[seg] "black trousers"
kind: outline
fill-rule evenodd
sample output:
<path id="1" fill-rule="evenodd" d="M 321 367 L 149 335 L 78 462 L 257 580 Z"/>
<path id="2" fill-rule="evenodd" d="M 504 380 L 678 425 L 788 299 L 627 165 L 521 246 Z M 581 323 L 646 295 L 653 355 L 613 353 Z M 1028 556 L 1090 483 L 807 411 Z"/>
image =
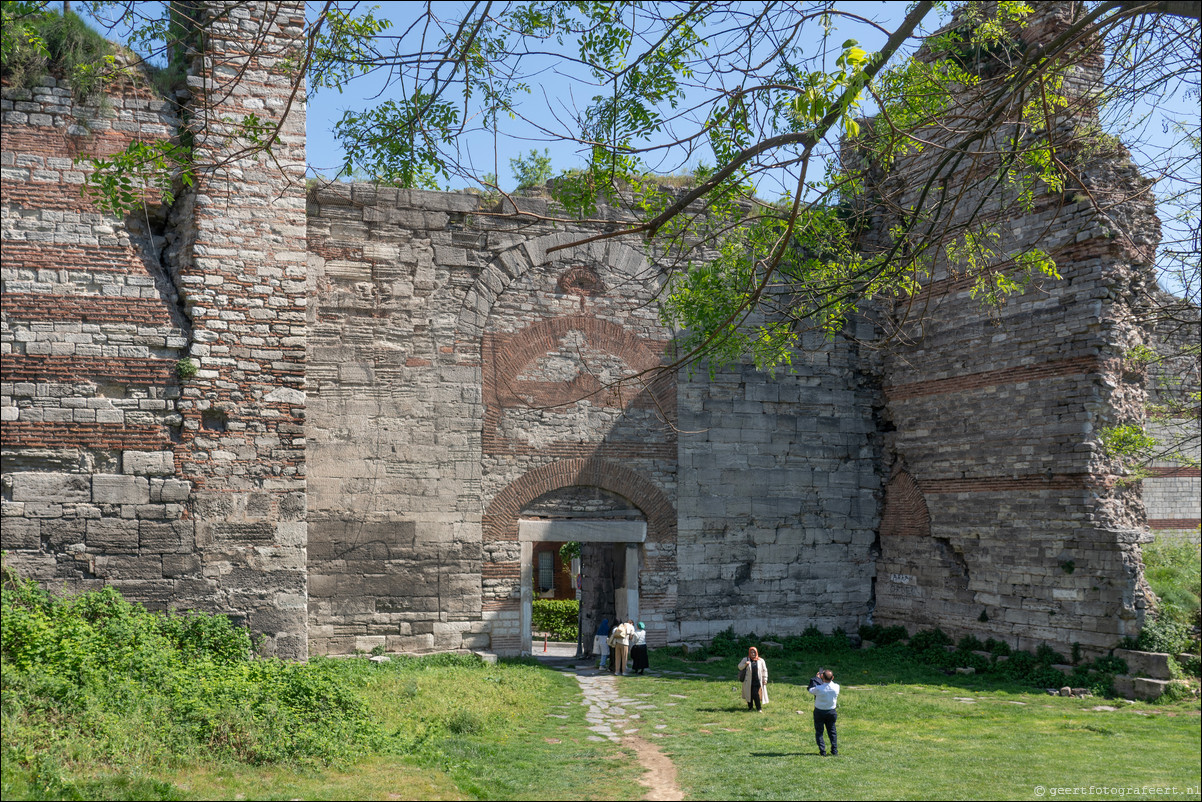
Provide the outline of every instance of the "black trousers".
<path id="1" fill-rule="evenodd" d="M 832 755 L 838 755 L 836 723 L 837 719 L 837 709 L 823 710 L 815 708 L 813 715 L 816 742 L 820 754 L 826 754 L 826 749 L 823 734 L 824 727 L 829 735 Z"/>
<path id="2" fill-rule="evenodd" d="M 748 702 L 748 709 L 762 710 L 762 703 L 760 694 L 762 686 L 763 685 L 753 684 L 751 688 L 751 694 L 752 700 Z"/>

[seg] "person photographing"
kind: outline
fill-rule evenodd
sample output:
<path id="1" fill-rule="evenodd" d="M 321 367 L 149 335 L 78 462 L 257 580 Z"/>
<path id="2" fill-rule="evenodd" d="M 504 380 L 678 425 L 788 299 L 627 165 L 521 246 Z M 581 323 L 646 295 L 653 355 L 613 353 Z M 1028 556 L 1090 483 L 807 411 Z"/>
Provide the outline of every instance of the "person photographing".
<path id="1" fill-rule="evenodd" d="M 833 672 L 828 669 L 820 669 L 808 683 L 808 690 L 814 697 L 814 706 L 813 716 L 815 731 L 815 737 L 820 756 L 826 756 L 826 748 L 824 740 L 824 729 L 829 736 L 832 756 L 838 755 L 836 723 L 837 719 L 836 707 L 840 686 L 833 681 Z"/>

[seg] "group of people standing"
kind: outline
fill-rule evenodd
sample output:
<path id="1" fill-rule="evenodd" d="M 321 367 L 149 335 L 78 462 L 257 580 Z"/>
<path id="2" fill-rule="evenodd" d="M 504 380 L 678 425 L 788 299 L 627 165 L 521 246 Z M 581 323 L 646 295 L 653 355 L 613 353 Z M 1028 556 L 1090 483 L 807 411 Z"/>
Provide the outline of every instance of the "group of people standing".
<path id="1" fill-rule="evenodd" d="M 834 673 L 828 669 L 819 669 L 809 682 L 807 690 L 814 698 L 813 718 L 816 742 L 820 755 L 827 756 L 824 734 L 830 737 L 830 755 L 838 755 L 837 736 L 837 701 L 840 690 L 839 684 L 834 682 Z M 768 674 L 766 663 L 754 647 L 750 647 L 747 657 L 741 660 L 738 666 L 743 698 L 750 710 L 762 711 L 762 705 L 769 702 L 767 690 Z"/>
<path id="2" fill-rule="evenodd" d="M 643 674 L 648 666 L 645 625 L 630 618 L 611 627 L 608 619 L 603 619 L 596 632 L 593 652 L 600 655 L 600 668 L 619 675 L 627 674 L 627 661 L 632 661 L 631 673 Z M 827 756 L 827 750 L 824 735 L 829 736 L 831 755 L 838 755 L 837 734 L 837 703 L 840 687 L 830 669 L 819 669 L 809 682 L 807 690 L 814 698 L 813 718 L 816 742 L 820 755 Z M 738 665 L 743 698 L 749 710 L 763 711 L 763 705 L 768 703 L 768 671 L 766 663 L 754 646 Z"/>
<path id="3" fill-rule="evenodd" d="M 603 619 L 597 629 L 594 641 L 594 653 L 600 654 L 600 668 L 619 675 L 626 675 L 628 660 L 632 663 L 631 672 L 641 674 L 649 667 L 645 625 L 641 622 L 635 623 L 631 618 L 610 628 L 609 619 Z"/>

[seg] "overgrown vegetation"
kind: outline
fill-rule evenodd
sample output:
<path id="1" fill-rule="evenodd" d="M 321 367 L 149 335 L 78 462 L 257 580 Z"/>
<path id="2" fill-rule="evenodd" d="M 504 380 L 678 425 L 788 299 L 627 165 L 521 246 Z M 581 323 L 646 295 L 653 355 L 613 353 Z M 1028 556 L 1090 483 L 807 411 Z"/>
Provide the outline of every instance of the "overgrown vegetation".
<path id="1" fill-rule="evenodd" d="M 101 91 L 104 77 L 113 67 L 112 46 L 101 34 L 91 29 L 78 15 L 71 12 L 60 14 L 40 2 L 4 2 L 0 8 L 0 66 L 6 79 L 14 85 L 31 88 L 50 73 L 67 78 L 77 99 L 86 100 L 93 98 Z"/>
<path id="2" fill-rule="evenodd" d="M 1198 634 L 1202 621 L 1202 550 L 1198 545 L 1169 538 L 1159 538 L 1144 549 L 1145 577 L 1158 599 L 1155 614 L 1149 617 L 1139 635 L 1129 647 L 1149 651 L 1166 652 L 1174 655 L 1185 652 L 1199 654 Z"/>
<path id="3" fill-rule="evenodd" d="M 873 652 L 892 662 L 955 674 L 957 669 L 973 668 L 973 674 L 1034 689 L 1059 688 L 1065 685 L 1088 689 L 1097 696 L 1113 694 L 1113 677 L 1127 671 L 1125 662 L 1111 656 L 1074 664 L 1071 673 L 1066 674 L 1052 665 L 1068 665 L 1071 659 L 1044 645 L 1034 653 L 1012 650 L 1006 643 L 992 639 L 983 642 L 972 636 L 966 636 L 957 643 L 939 629 L 920 631 L 911 636 L 904 627 L 865 626 L 859 629 L 859 637 L 874 644 Z M 754 634 L 736 635 L 732 629 L 719 633 L 708 647 L 688 652 L 688 660 L 704 661 L 714 656 L 734 658 L 744 656 L 751 645 L 763 648 L 764 642 L 780 643 L 782 654 L 821 653 L 830 656 L 850 656 L 853 650 L 846 633 L 840 629 L 827 636 L 813 626 L 798 636 L 758 636 Z"/>
<path id="4" fill-rule="evenodd" d="M 326 659 L 298 665 L 274 659 L 253 659 L 249 631 L 231 624 L 226 617 L 195 613 L 183 615 L 152 614 L 108 587 L 74 596 L 52 595 L 33 582 L 6 573 L 2 594 L 3 762 L 37 770 L 36 756 L 67 747 L 75 759 L 87 762 L 123 762 L 131 752 L 193 757 L 207 755 L 253 764 L 293 761 L 327 762 L 351 757 L 379 744 L 381 735 L 362 700 L 336 678 L 337 668 Z"/>
<path id="5" fill-rule="evenodd" d="M 461 798 L 462 789 L 492 798 L 528 798 L 539 766 L 555 774 L 544 783 L 553 798 L 568 798 L 584 779 L 599 772 L 615 782 L 629 767 L 613 744 L 588 744 L 559 750 L 547 738 L 567 728 L 585 729 L 575 682 L 525 660 L 488 666 L 472 655 L 443 654 L 419 658 L 397 657 L 379 665 L 363 659 L 312 658 L 306 665 L 253 657 L 249 633 L 223 616 L 152 614 L 111 588 L 59 597 L 6 571 L 3 579 L 0 650 L 3 732 L 1 797 L 44 799 L 137 798 L 381 798 L 404 787 L 429 798 Z"/>
<path id="6" fill-rule="evenodd" d="M 578 600 L 570 599 L 535 599 L 532 604 L 532 624 L 537 631 L 549 633 L 553 639 L 563 641 L 576 641 L 579 633 L 578 627 L 580 606 Z"/>

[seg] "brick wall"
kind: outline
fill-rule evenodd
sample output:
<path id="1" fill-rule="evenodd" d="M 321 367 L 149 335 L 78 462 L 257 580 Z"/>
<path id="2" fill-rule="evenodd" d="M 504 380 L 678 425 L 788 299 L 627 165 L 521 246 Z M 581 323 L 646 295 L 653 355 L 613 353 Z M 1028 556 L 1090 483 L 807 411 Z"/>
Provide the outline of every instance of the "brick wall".
<path id="1" fill-rule="evenodd" d="M 179 124 L 176 106 L 157 96 L 142 77 L 119 79 L 106 93 L 105 103 L 80 103 L 66 82 L 46 76 L 32 89 L 5 86 L 0 100 L 3 185 L 0 194 L 0 285 L 0 418 L 3 422 L 3 521 L 0 538 L 8 562 L 24 574 L 73 591 L 110 583 L 156 610 L 183 604 L 190 583 L 201 581 L 193 553 L 193 524 L 187 511 L 191 485 L 176 474 L 182 419 L 176 406 L 181 392 L 175 364 L 185 353 L 190 327 L 163 262 L 165 210 L 149 197 L 146 212 L 121 220 L 100 212 L 81 193 L 86 169 L 74 157 L 117 152 L 135 138 L 152 140 L 173 137 Z"/>
<path id="2" fill-rule="evenodd" d="M 1039 280 L 995 310 L 983 307 L 953 264 L 944 264 L 920 294 L 892 311 L 900 346 L 885 352 L 882 367 L 887 460 L 893 478 L 886 487 L 874 611 L 876 623 L 942 627 L 951 634 L 986 633 L 1023 647 L 1078 642 L 1089 649 L 1103 649 L 1139 629 L 1146 601 L 1138 545 L 1146 537 L 1138 488 L 1120 481 L 1118 466 L 1105 458 L 1098 437 L 1102 427 L 1139 419 L 1144 399 L 1141 376 L 1125 360 L 1126 349 L 1144 341 L 1133 299 L 1155 286 L 1150 268 L 1159 234 L 1147 183 L 1122 156 L 1080 167 L 1086 185 L 1039 197 L 1031 213 L 986 209 L 1000 236 L 997 250 L 1006 254 L 1036 244 L 1055 258 L 1061 278 Z M 1086 58 L 1068 82 L 1076 103 L 1059 120 L 1058 134 L 1068 134 L 1092 114 L 1088 98 L 1100 71 L 1100 55 Z M 1064 27 L 1067 4 L 1046 4 L 1023 34 L 1034 41 Z M 895 178 L 916 189 L 927 170 L 913 157 L 899 166 Z M 950 177 L 951 189 L 975 198 L 971 175 L 961 172 Z"/>
<path id="3" fill-rule="evenodd" d="M 220 131 L 196 143 L 199 184 L 168 210 L 148 193 L 146 208 L 122 220 L 99 212 L 80 192 L 86 172 L 73 156 L 114 154 L 132 141 L 178 137 L 184 114 L 177 104 L 157 96 L 137 70 L 107 88 L 104 104 L 82 105 L 63 83 L 48 77 L 33 91 L 5 86 L 3 97 L 3 302 L 0 306 L 0 415 L 3 421 L 3 545 L 14 568 L 73 590 L 108 583 L 152 608 L 183 607 L 231 613 L 265 638 L 263 652 L 293 658 L 305 657 L 304 460 L 303 456 L 305 256 L 303 104 L 286 107 L 288 79 L 278 72 L 279 59 L 295 48 L 304 20 L 300 4 L 251 6 L 220 4 L 201 13 L 231 12 L 209 27 L 208 52 L 197 54 L 189 82 L 189 113 L 239 116 L 253 111 L 269 123 L 283 119 L 274 159 L 231 157 Z M 248 69 L 228 96 L 214 77 L 234 64 Z M 195 378 L 180 380 L 176 363 L 187 356 L 201 369 Z M 254 40 L 266 46 L 254 60 L 245 55 Z"/>
<path id="4" fill-rule="evenodd" d="M 304 43 L 304 11 L 302 3 L 245 4 L 219 1 L 201 9 L 206 51 L 196 55 L 188 83 L 194 109 L 205 109 L 210 118 L 239 120 L 252 113 L 279 131 L 271 153 L 249 153 L 230 125 L 211 122 L 195 139 L 194 156 L 201 168 L 195 186 L 181 198 L 172 218 L 177 283 L 193 327 L 188 354 L 200 370 L 185 385 L 178 405 L 184 420 L 179 472 L 192 483 L 196 545 L 203 575 L 214 584 L 217 604 L 244 614 L 253 632 L 266 637 L 262 651 L 293 659 L 307 656 L 305 452 L 304 448 L 306 307 L 305 124 L 303 87 L 293 93 L 293 77 L 282 68 Z"/>

